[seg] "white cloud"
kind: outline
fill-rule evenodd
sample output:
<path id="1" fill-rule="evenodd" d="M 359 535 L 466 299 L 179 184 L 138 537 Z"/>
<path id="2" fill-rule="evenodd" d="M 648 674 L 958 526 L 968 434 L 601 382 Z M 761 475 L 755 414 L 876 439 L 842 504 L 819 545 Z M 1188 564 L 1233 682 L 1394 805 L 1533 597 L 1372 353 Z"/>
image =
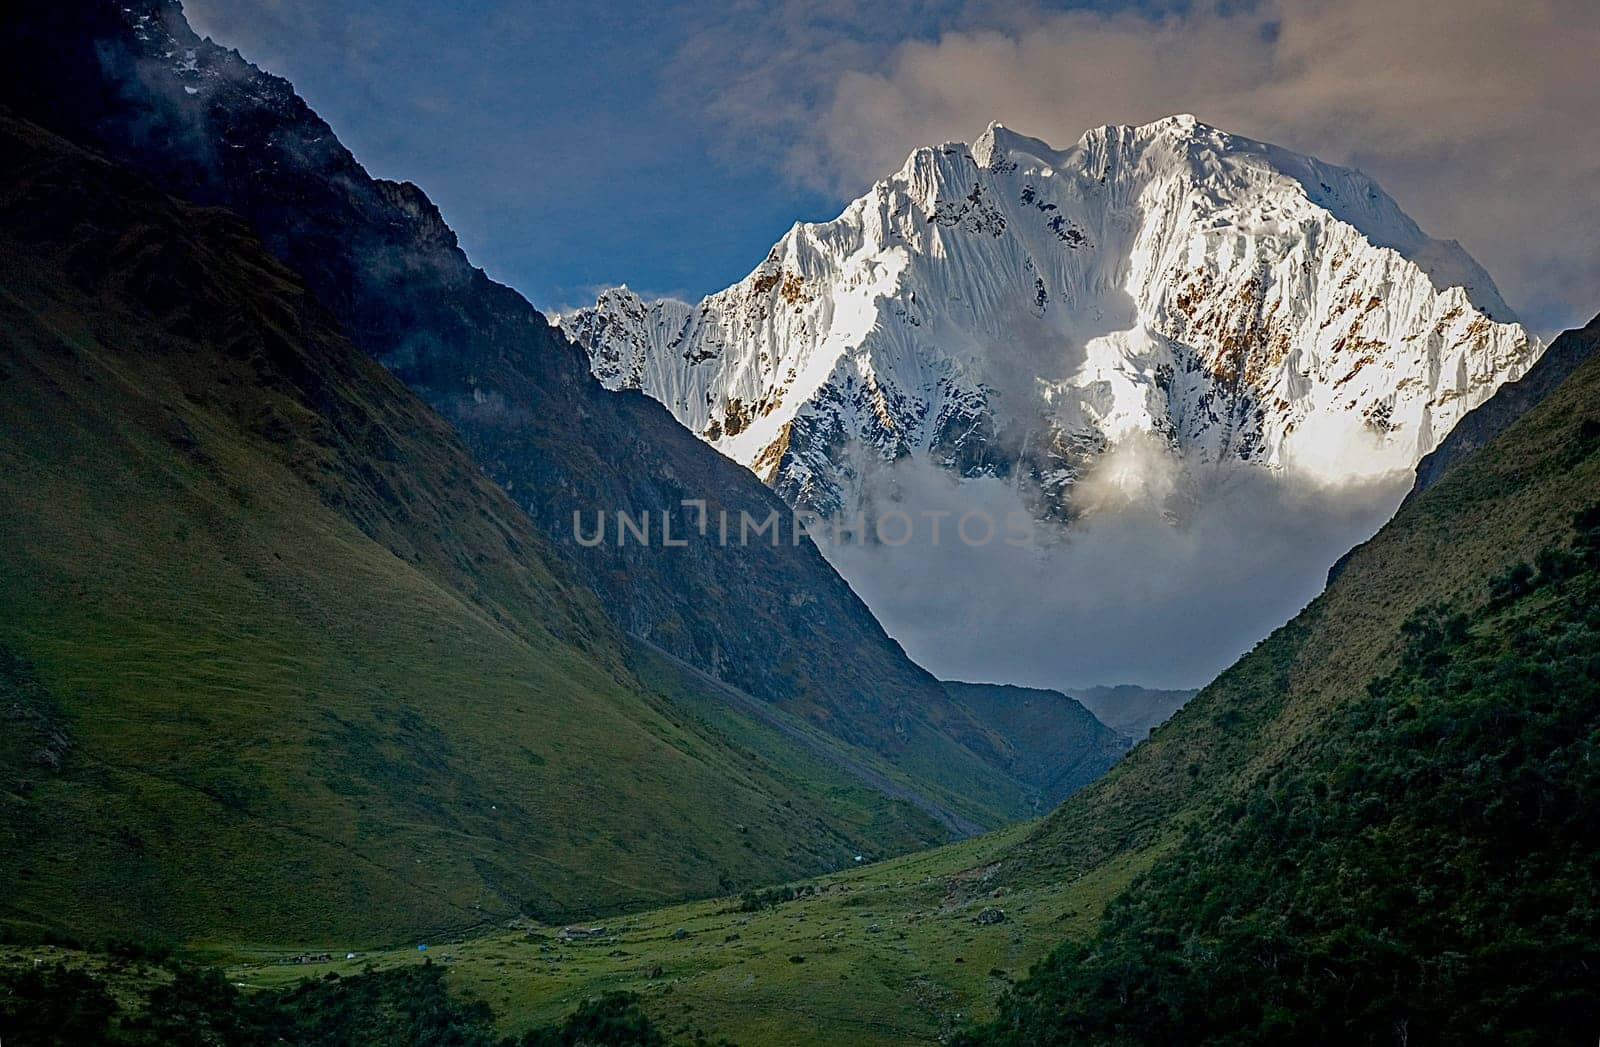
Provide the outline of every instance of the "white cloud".
<path id="1" fill-rule="evenodd" d="M 1471 0 L 1447 5 L 1421 0 L 1276 0 L 1242 5 L 1201 1 L 1174 13 L 981 7 L 940 13 L 947 31 L 846 4 L 809 18 L 792 5 L 764 37 L 743 25 L 737 45 L 712 31 L 699 37 L 692 61 L 678 64 L 687 95 L 710 99 L 710 115 L 723 121 L 736 150 L 780 163 L 793 179 L 853 196 L 892 169 L 916 146 L 974 137 L 991 118 L 1063 146 L 1090 127 L 1189 112 L 1226 129 L 1360 167 L 1377 178 L 1432 235 L 1458 238 L 1495 276 L 1510 303 L 1541 329 L 1582 323 L 1600 306 L 1600 193 L 1600 138 L 1592 123 L 1600 105 L 1600 9 L 1589 0 Z M 884 26 L 916 26 L 894 41 Z"/>
<path id="2" fill-rule="evenodd" d="M 1159 687 L 1200 686 L 1294 614 L 1320 591 L 1331 563 L 1382 525 L 1409 487 L 1409 476 L 1390 476 L 1334 488 L 1287 481 L 1252 466 L 1175 473 L 1173 460 L 1135 443 L 1103 457 L 1080 486 L 1096 510 L 1062 533 L 1040 524 L 1027 548 L 1006 540 L 1027 532 L 1009 521 L 1030 515 L 1012 488 L 1001 480 L 953 483 L 949 474 L 919 459 L 906 459 L 892 466 L 894 500 L 874 507 L 881 516 L 889 507 L 916 521 L 915 539 L 903 545 L 824 544 L 824 552 L 912 657 L 941 678 L 1009 682 L 1059 688 L 1124 681 Z M 991 541 L 963 544 L 955 530 L 969 511 L 996 521 Z M 987 533 L 976 519 L 967 529 L 976 541 Z M 904 526 L 897 521 L 888 534 L 897 542 Z M 936 545 L 931 522 L 942 521 Z M 1206 490 L 1193 489 L 1202 472 Z"/>
<path id="3" fill-rule="evenodd" d="M 1457 238 L 1493 274 L 1509 302 L 1541 333 L 1586 321 L 1600 306 L 1600 136 L 1592 128 L 1600 103 L 1600 9 L 1589 0 L 1471 0 L 1447 5 L 1419 0 L 1267 0 L 1244 4 L 1203 1 L 1163 10 L 1047 10 L 1027 5 L 983 5 L 888 15 L 871 5 L 786 5 L 776 14 L 699 34 L 695 54 L 675 67 L 679 91 L 724 126 L 731 159 L 776 165 L 793 181 L 853 198 L 919 146 L 973 138 L 992 119 L 1064 147 L 1089 127 L 1191 112 L 1214 125 L 1367 170 L 1433 235 Z M 1084 503 L 1100 507 L 1053 549 L 1025 551 L 997 542 L 981 548 L 927 548 L 926 531 L 905 547 L 832 548 L 830 558 L 913 656 L 940 675 L 1060 686 L 1126 680 L 1157 686 L 1201 684 L 1315 596 L 1331 562 L 1382 525 L 1409 485 L 1409 476 L 1379 477 L 1333 489 L 1293 483 L 1250 469 L 1231 472 L 1220 490 L 1194 493 L 1129 446 L 1079 486 Z M 1022 506 L 1004 483 L 954 485 L 930 466 L 902 463 L 893 467 L 899 510 L 983 511 L 998 519 Z M 1199 506 L 1181 525 L 1169 524 L 1170 506 Z"/>

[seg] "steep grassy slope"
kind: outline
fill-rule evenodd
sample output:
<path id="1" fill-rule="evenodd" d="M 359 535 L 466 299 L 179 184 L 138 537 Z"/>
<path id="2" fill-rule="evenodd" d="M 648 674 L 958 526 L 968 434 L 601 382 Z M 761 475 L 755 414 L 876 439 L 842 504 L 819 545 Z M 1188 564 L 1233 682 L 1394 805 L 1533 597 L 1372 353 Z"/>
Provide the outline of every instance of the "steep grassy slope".
<path id="1" fill-rule="evenodd" d="M 391 376 L 348 343 L 308 293 L 227 213 L 175 203 L 118 169 L 30 126 L 5 119 L 0 130 L 7 166 L 0 191 L 0 635 L 0 918 L 19 934 L 150 935 L 181 941 L 368 943 L 533 914 L 568 914 L 712 893 L 837 866 L 867 847 L 889 852 L 944 837 L 932 819 L 839 773 L 788 766 L 781 737 L 756 738 L 758 758 L 684 708 L 692 687 L 654 694 L 629 667 L 625 642 L 584 591 L 564 582 L 541 535 L 473 463 L 450 431 Z"/>
<path id="2" fill-rule="evenodd" d="M 795 537 L 786 506 L 747 471 L 708 448 L 647 396 L 605 392 L 590 374 L 587 359 L 518 294 L 474 268 L 426 194 L 415 185 L 372 178 L 291 85 L 192 31 L 174 0 L 22 0 L 0 13 L 0 101 L 36 122 L 150 176 L 164 190 L 183 199 L 229 208 L 251 224 L 271 252 L 295 271 L 361 349 L 385 364 L 455 428 L 479 465 L 526 512 L 571 576 L 591 592 L 617 627 L 853 745 L 869 748 L 940 793 L 927 807 L 965 807 L 964 818 L 991 827 L 1032 813 L 1026 789 L 995 768 L 1005 759 L 1005 741 L 984 730 L 899 648 L 808 539 Z M 587 549 L 574 540 L 574 515 L 650 513 L 651 543 L 618 543 L 615 522 L 607 543 Z M 778 517 L 777 538 L 723 543 L 717 522 L 726 511 L 732 523 Z M 684 546 L 664 545 L 663 516 Z M 685 501 L 702 501 L 711 526 L 699 528 L 700 510 Z"/>
<path id="3" fill-rule="evenodd" d="M 847 744 L 827 731 L 698 670 L 637 637 L 629 645 L 631 667 L 651 689 L 671 699 L 677 707 L 748 754 L 749 759 L 780 769 L 823 795 L 860 794 L 855 809 L 861 813 L 869 841 L 863 852 L 876 858 L 899 851 L 896 841 L 906 838 L 907 831 L 929 819 L 962 837 L 982 831 L 973 817 L 982 817 L 982 810 L 931 787 L 870 750 Z M 1016 786 L 1019 796 L 1026 790 L 1020 781 Z"/>

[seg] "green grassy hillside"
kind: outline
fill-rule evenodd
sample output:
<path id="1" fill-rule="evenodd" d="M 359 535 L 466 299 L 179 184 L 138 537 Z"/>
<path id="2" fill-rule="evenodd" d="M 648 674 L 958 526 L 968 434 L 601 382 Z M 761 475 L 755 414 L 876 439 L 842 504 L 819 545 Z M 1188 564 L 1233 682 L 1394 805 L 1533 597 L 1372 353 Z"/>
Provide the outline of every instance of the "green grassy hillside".
<path id="1" fill-rule="evenodd" d="M 1366 695 L 1338 709 L 1228 805 L 1192 826 L 1178 848 L 1116 900 L 1096 933 L 1062 947 L 1007 1000 L 999 1019 L 966 1042 L 1023 1045 L 1093 1043 L 1585 1043 L 1600 1024 L 1600 910 L 1596 893 L 1600 840 L 1592 824 L 1600 799 L 1600 514 L 1599 501 L 1576 518 L 1572 541 L 1563 536 L 1458 601 L 1421 606 L 1402 623 L 1399 665 L 1369 682 Z"/>
<path id="2" fill-rule="evenodd" d="M 524 512 L 549 553 L 620 629 L 826 733 L 850 748 L 870 751 L 933 790 L 923 808 L 958 834 L 1033 815 L 1030 790 L 997 769 L 1007 761 L 1008 740 L 978 726 L 931 675 L 912 662 L 810 540 L 795 533 L 789 508 L 751 473 L 707 446 L 641 392 L 607 392 L 591 374 L 587 355 L 516 292 L 474 267 L 436 206 L 416 184 L 373 178 L 291 84 L 191 29 L 177 0 L 89 0 L 67 5 L 30 0 L 0 13 L 0 105 L 141 174 L 175 198 L 230 210 L 250 225 L 269 252 L 289 267 L 357 347 L 379 361 L 452 426 L 476 464 Z M 672 520 L 676 544 L 607 541 L 589 548 L 574 540 L 574 513 L 621 512 Z M 774 541 L 726 542 L 685 502 L 702 502 L 707 519 L 778 516 Z"/>
<path id="3" fill-rule="evenodd" d="M 827 766 L 801 766 L 791 744 L 772 732 L 739 746 L 686 705 L 693 688 L 653 691 L 630 666 L 626 645 L 585 593 L 563 582 L 526 517 L 480 474 L 452 434 L 406 389 L 347 342 L 301 286 L 227 213 L 179 204 L 48 134 L 8 120 L 0 129 L 9 164 L 0 199 L 0 761 L 0 917 L 15 937 L 145 935 L 186 942 L 360 944 L 492 924 L 518 915 L 565 916 L 740 889 L 946 838 L 935 819 Z"/>
<path id="4" fill-rule="evenodd" d="M 1007 1042 L 1352 1042 L 1554 1042 L 1595 1022 L 1595 852 L 1590 822 L 1596 800 L 1598 579 L 1594 514 L 1579 516 L 1600 497 L 1600 361 L 1590 361 L 1535 409 L 1413 501 L 1361 550 L 1323 596 L 1235 665 L 1101 779 L 1031 826 L 745 898 L 605 918 L 602 938 L 567 940 L 556 927 L 531 926 L 450 945 L 449 981 L 460 993 L 492 1003 L 506 1031 L 550 1021 L 603 990 L 630 989 L 665 1029 L 727 1036 L 741 1044 L 932 1043 L 980 1023 L 969 1038 Z M 232 978 L 263 987 L 291 984 L 307 971 L 266 956 L 233 969 Z M 416 953 L 392 952 L 311 970 L 414 964 Z"/>

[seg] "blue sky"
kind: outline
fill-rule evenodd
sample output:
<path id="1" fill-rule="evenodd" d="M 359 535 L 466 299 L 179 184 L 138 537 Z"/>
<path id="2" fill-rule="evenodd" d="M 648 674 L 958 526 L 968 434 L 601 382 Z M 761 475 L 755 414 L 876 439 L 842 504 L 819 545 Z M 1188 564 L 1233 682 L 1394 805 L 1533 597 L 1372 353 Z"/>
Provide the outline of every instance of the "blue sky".
<path id="1" fill-rule="evenodd" d="M 644 291 L 699 296 L 741 279 L 795 220 L 833 218 L 845 202 L 840 194 L 785 177 L 765 161 L 766 148 L 746 154 L 701 112 L 675 76 L 682 51 L 698 31 L 727 21 L 702 5 L 628 4 L 516 4 L 492 0 L 446 5 L 405 0 L 264 4 L 242 0 L 191 0 L 186 8 L 198 31 L 240 48 L 248 59 L 289 78 L 373 174 L 415 181 L 438 203 L 476 263 L 544 307 L 585 304 L 598 286 L 624 281 Z"/>
<path id="2" fill-rule="evenodd" d="M 1511 305 L 1541 334 L 1586 321 L 1600 306 L 1600 137 L 1588 131 L 1600 102 L 1600 10 L 1589 0 L 1458 0 L 1447 19 L 1426 0 L 1216 0 L 1087 6 L 1012 0 L 842 0 L 578 5 L 481 0 L 446 5 L 404 0 L 187 0 L 194 26 L 289 79 L 375 174 L 416 181 L 436 200 L 475 261 L 546 308 L 585 304 L 598 286 L 625 281 L 641 291 L 697 296 L 741 279 L 794 220 L 830 218 L 919 145 L 976 137 L 990 118 L 1064 146 L 1090 126 L 1191 112 L 1223 128 L 1366 169 L 1433 235 L 1457 238 L 1491 271 Z"/>

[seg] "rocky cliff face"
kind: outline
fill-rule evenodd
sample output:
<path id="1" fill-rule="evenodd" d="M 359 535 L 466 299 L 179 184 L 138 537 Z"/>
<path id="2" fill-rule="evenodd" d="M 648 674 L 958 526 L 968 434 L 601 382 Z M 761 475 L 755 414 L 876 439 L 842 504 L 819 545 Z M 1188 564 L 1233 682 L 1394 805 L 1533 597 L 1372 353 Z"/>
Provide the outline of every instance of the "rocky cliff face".
<path id="1" fill-rule="evenodd" d="M 976 142 L 921 149 L 832 222 L 795 225 L 745 280 L 696 304 L 643 300 L 621 287 L 561 322 L 608 388 L 639 388 L 664 404 L 683 425 L 770 483 L 788 502 L 829 515 L 873 502 L 873 463 L 920 457 L 958 478 L 1003 477 L 1023 489 L 1038 518 L 1068 519 L 1094 507 L 1079 484 L 1108 450 L 1132 443 L 1155 447 L 1181 466 L 1178 481 L 1155 493 L 1176 516 L 1205 493 L 1205 475 L 1230 460 L 1327 483 L 1409 469 L 1469 410 L 1527 369 L 1540 353 L 1482 270 L 1457 244 L 1430 239 L 1366 176 L 1178 116 L 1140 127 L 1098 127 L 1065 151 L 993 124 Z M 1115 484 L 1135 489 L 1155 482 L 1145 473 L 1120 469 Z"/>
<path id="2" fill-rule="evenodd" d="M 1415 482 L 1408 499 L 1436 484 L 1450 468 L 1487 444 L 1508 426 L 1532 409 L 1600 348 L 1600 316 L 1596 316 L 1585 327 L 1566 331 L 1554 340 L 1532 368 L 1518 380 L 1504 385 L 1487 401 L 1475 409 L 1456 426 L 1442 442 L 1418 463 Z"/>

